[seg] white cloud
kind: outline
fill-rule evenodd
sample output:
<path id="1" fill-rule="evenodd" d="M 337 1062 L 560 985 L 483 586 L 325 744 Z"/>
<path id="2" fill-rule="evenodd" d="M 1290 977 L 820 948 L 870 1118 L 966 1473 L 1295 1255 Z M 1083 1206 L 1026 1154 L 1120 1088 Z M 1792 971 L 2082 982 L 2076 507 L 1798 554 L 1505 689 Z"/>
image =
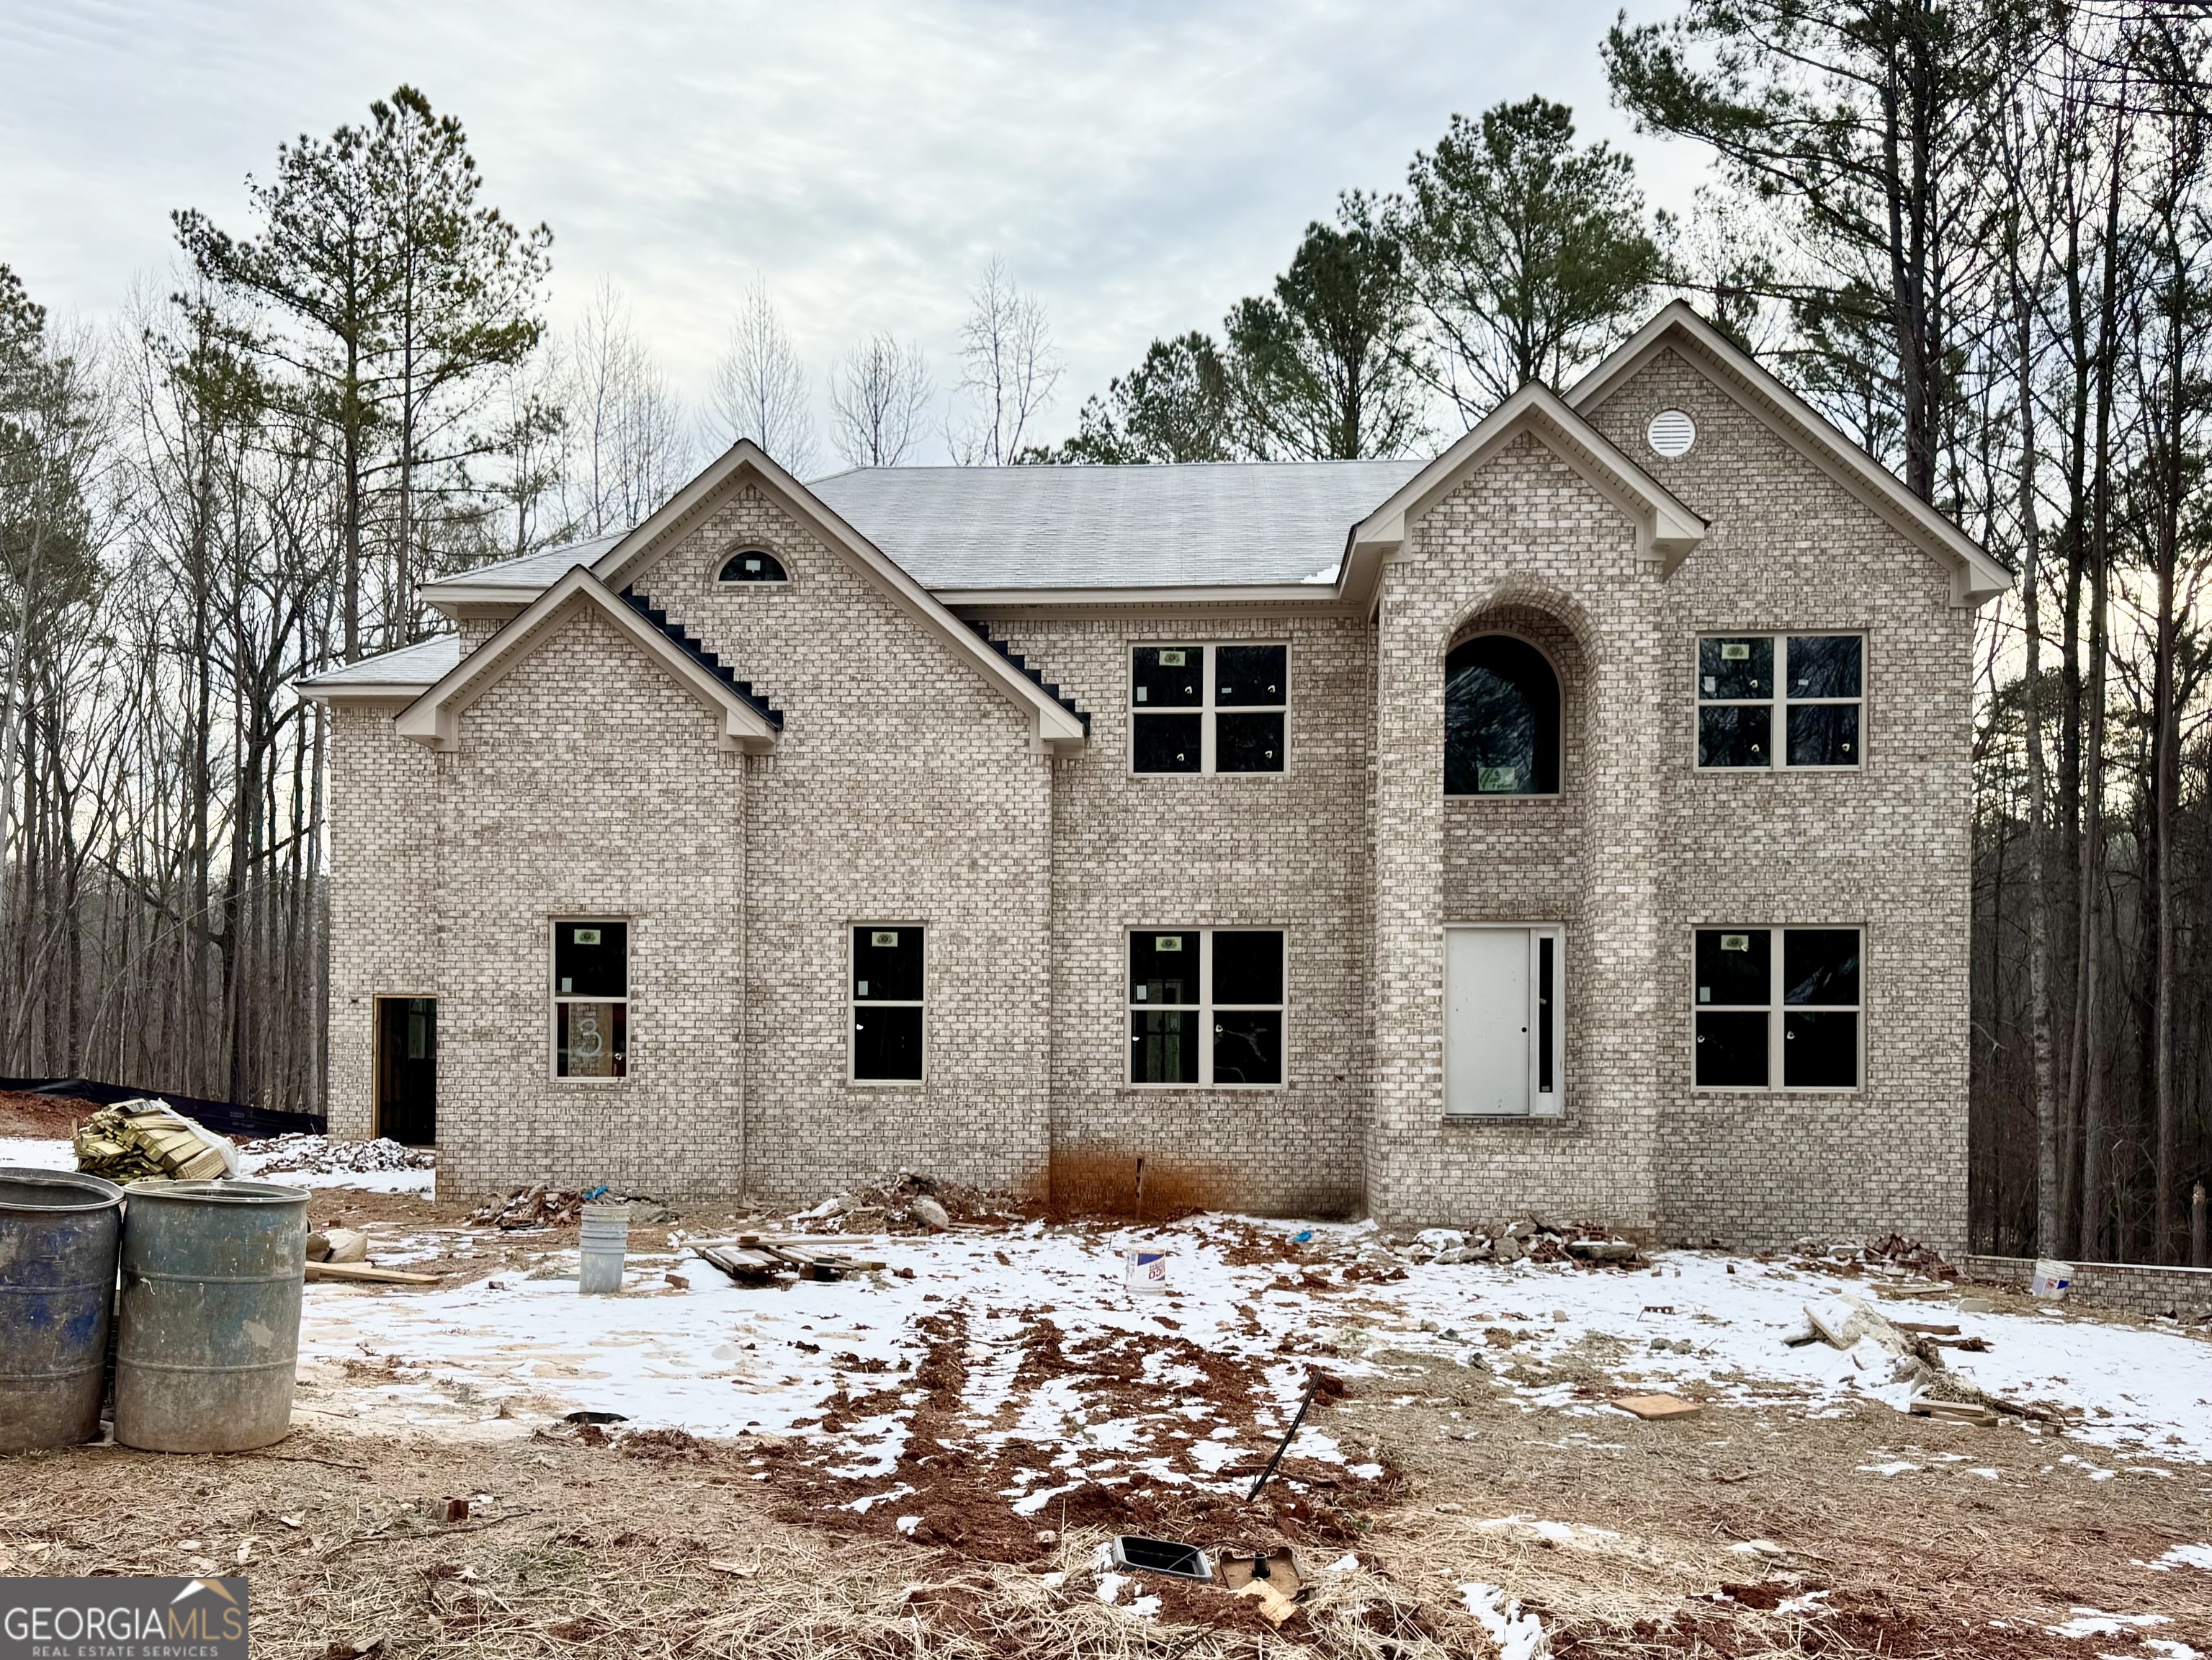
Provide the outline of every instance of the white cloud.
<path id="1" fill-rule="evenodd" d="M 951 363 L 967 291 L 992 253 L 1045 302 L 1069 370 L 1048 430 L 1066 430 L 1083 395 L 1135 361 L 1155 334 L 1214 324 L 1236 297 L 1261 289 L 1342 188 L 1391 186 L 1452 113 L 1540 92 L 1575 104 L 1584 133 L 1626 142 L 1644 159 L 1654 197 L 1680 203 L 1696 158 L 1632 137 L 1607 103 L 1596 48 L 1616 0 L 1144 0 L 1120 5 L 901 0 L 674 0 L 659 5 L 395 0 L 372 8 L 302 5 L 290 0 L 53 0 L 0 11 L 0 253 L 57 310 L 112 314 L 133 277 L 167 263 L 169 209 L 191 204 L 243 229 L 243 175 L 269 173 L 280 140 L 362 118 L 368 100 L 408 80 L 465 120 L 494 199 L 513 216 L 555 227 L 556 318 L 580 307 L 601 276 L 622 289 L 680 391 L 700 397 L 738 296 L 756 271 L 763 275 L 817 382 L 851 343 L 881 329 L 920 340 L 938 366 Z"/>

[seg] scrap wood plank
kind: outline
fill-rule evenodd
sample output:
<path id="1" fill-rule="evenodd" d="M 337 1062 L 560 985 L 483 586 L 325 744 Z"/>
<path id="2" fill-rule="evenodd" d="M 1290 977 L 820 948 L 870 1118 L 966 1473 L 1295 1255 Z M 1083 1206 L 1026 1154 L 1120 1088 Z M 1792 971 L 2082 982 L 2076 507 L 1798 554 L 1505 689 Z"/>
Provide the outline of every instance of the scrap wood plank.
<path id="1" fill-rule="evenodd" d="M 695 1255 L 736 1280 L 759 1282 L 771 1278 L 787 1266 L 776 1259 L 757 1250 L 710 1247 L 695 1247 Z"/>
<path id="2" fill-rule="evenodd" d="M 1699 1404 L 1666 1395 L 1650 1395 L 1618 1397 L 1609 1402 L 1612 1406 L 1645 1420 L 1666 1420 L 1693 1414 L 1701 1410 Z"/>
<path id="3" fill-rule="evenodd" d="M 308 1280 L 331 1280 L 418 1286 L 435 1285 L 441 1282 L 442 1275 L 384 1268 L 360 1263 L 311 1262 L 305 1263 L 305 1278 Z"/>

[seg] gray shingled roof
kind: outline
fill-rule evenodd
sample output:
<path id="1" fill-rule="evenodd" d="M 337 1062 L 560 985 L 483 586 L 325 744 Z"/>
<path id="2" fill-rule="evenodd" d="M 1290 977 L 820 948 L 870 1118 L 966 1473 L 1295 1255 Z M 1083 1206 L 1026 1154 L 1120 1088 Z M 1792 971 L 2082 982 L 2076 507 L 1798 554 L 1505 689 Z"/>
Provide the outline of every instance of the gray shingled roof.
<path id="1" fill-rule="evenodd" d="M 905 467 L 856 470 L 814 482 L 811 491 L 926 587 L 935 590 L 1291 584 L 1335 567 L 1351 527 L 1420 470 L 1423 461 L 1373 461 L 1115 466 Z"/>
<path id="2" fill-rule="evenodd" d="M 318 691 L 337 690 L 356 687 L 392 687 L 433 684 L 460 661 L 459 635 L 441 633 L 397 649 L 337 666 L 299 683 L 304 689 Z"/>
<path id="3" fill-rule="evenodd" d="M 926 587 L 934 590 L 1272 585 L 1332 580 L 1349 530 L 1425 465 L 1418 459 L 1329 462 L 1114 466 L 902 467 L 855 470 L 814 482 L 810 489 Z M 473 569 L 444 581 L 534 593 L 611 548 L 619 537 L 606 537 Z"/>

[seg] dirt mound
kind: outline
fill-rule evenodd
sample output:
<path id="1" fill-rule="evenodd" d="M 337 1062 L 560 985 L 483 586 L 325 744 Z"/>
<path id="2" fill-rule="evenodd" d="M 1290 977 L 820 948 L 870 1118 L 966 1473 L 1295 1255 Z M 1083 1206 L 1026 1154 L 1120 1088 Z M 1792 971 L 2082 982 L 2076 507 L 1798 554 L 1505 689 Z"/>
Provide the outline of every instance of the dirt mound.
<path id="1" fill-rule="evenodd" d="M 76 1124 L 95 1111 L 94 1104 L 71 1098 L 50 1096 L 19 1091 L 0 1091 L 0 1137 L 41 1140 L 68 1140 Z"/>

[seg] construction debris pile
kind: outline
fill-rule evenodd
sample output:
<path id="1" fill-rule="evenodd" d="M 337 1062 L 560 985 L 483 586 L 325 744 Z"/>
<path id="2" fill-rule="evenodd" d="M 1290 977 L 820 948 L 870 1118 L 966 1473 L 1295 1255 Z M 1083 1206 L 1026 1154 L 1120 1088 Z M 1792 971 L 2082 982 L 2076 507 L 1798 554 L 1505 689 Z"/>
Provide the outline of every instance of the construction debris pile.
<path id="1" fill-rule="evenodd" d="M 586 1195 L 581 1190 L 550 1189 L 545 1183 L 517 1188 L 504 1198 L 487 1201 L 467 1217 L 468 1225 L 488 1225 L 507 1231 L 578 1225 Z"/>
<path id="2" fill-rule="evenodd" d="M 1589 1224 L 1553 1224 L 1538 1216 L 1513 1222 L 1493 1236 L 1481 1230 L 1425 1229 L 1407 1240 L 1393 1236 L 1382 1242 L 1393 1256 L 1406 1262 L 1448 1266 L 1468 1262 L 1515 1262 L 1525 1259 L 1540 1263 L 1573 1262 L 1587 1268 L 1606 1266 L 1630 1268 L 1648 1266 L 1634 1242 L 1613 1237 L 1609 1229 Z"/>
<path id="3" fill-rule="evenodd" d="M 814 1208 L 793 1217 L 813 1232 L 916 1235 L 939 1231 L 956 1224 L 1013 1224 L 1033 1219 L 1037 1207 L 1018 1196 L 938 1181 L 903 1170 L 870 1185 L 832 1196 Z"/>
<path id="4" fill-rule="evenodd" d="M 287 1134 L 246 1143 L 240 1151 L 254 1158 L 258 1176 L 287 1172 L 328 1174 L 362 1173 L 434 1168 L 435 1156 L 433 1150 L 411 1148 L 384 1137 L 363 1141 L 338 1140 L 318 1134 Z"/>
<path id="5" fill-rule="evenodd" d="M 155 1098 L 143 1098 L 116 1104 L 96 1110 L 76 1130 L 72 1140 L 78 1171 L 124 1185 L 150 1179 L 215 1180 L 236 1174 L 238 1153 L 233 1144 Z"/>

